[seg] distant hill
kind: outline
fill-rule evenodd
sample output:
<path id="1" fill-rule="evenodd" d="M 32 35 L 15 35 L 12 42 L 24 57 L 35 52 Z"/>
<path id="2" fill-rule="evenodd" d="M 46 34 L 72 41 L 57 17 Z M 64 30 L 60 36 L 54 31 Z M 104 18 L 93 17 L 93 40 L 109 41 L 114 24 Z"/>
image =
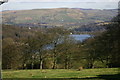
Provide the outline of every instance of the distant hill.
<path id="1" fill-rule="evenodd" d="M 60 26 L 64 26 L 65 28 L 72 29 L 81 27 L 83 25 L 87 25 L 92 23 L 96 23 L 110 21 L 113 17 L 117 15 L 117 10 L 113 9 L 107 10 L 89 9 L 75 8 L 58 8 L 54 9 L 40 9 L 26 10 L 10 11 L 4 11 L 2 12 L 3 16 L 3 23 L 6 24 L 12 24 L 22 26 L 39 27 L 47 27 Z"/>

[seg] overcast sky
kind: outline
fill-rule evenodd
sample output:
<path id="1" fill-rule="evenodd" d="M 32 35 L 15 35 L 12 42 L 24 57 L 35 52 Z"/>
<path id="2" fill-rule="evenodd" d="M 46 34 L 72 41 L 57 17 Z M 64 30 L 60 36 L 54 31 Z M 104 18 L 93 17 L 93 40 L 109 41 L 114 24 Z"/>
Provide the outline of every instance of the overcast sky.
<path id="1" fill-rule="evenodd" d="M 8 0 L 11 2 L 118 2 L 120 0 Z"/>
<path id="2" fill-rule="evenodd" d="M 35 9 L 39 9 L 48 8 L 46 9 L 51 8 L 65 8 L 63 7 L 68 8 L 85 8 L 89 9 L 87 8 L 98 9 L 117 9 L 118 7 L 118 1 L 120 0 L 8 0 L 8 3 L 4 3 L 2 6 L 2 10 L 1 8 L 0 11 L 9 10 L 22 10 Z M 42 3 L 43 2 L 45 3 Z"/>
<path id="3" fill-rule="evenodd" d="M 118 2 L 120 0 L 8 0 L 11 2 Z"/>

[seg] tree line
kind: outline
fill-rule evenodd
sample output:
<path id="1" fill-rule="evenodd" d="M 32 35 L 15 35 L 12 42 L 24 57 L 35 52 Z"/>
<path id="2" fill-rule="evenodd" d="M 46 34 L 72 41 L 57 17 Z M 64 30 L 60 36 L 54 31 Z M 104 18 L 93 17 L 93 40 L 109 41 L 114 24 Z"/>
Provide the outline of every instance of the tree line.
<path id="1" fill-rule="evenodd" d="M 69 36 L 70 35 L 70 31 L 61 27 L 47 28 L 48 29 L 33 27 L 32 28 L 26 27 L 20 27 L 9 25 L 3 25 L 2 47 L 2 68 L 5 69 L 75 69 L 81 66 L 85 68 L 89 68 L 114 67 L 120 67 L 120 61 L 119 63 L 120 55 L 119 51 L 120 49 L 120 25 L 119 20 L 120 18 L 118 14 L 115 18 L 113 18 L 110 24 L 104 25 L 106 27 L 106 31 L 96 36 L 94 35 L 93 37 L 89 38 L 82 42 L 77 41 Z"/>

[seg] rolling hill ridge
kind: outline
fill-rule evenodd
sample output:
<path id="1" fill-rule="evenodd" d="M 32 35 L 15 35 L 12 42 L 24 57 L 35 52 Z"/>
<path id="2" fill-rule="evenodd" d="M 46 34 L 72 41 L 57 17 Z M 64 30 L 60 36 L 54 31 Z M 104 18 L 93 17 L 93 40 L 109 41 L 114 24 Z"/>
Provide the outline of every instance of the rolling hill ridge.
<path id="1" fill-rule="evenodd" d="M 40 9 L 26 10 L 10 11 L 4 11 L 2 12 L 3 16 L 3 24 L 12 24 L 22 26 L 39 27 L 47 27 L 60 26 L 64 26 L 66 28 L 72 29 L 81 27 L 83 25 L 88 25 L 89 23 L 91 24 L 96 23 L 107 22 L 105 21 L 109 22 L 113 17 L 117 15 L 117 10 L 113 9 L 107 10 L 89 9 L 75 8 L 57 8 L 53 9 Z"/>

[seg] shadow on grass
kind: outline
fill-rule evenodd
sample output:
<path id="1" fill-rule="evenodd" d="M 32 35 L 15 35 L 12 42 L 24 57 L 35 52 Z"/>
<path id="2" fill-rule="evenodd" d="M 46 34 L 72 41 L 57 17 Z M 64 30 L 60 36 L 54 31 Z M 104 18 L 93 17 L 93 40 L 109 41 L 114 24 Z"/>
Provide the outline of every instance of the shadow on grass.
<path id="1" fill-rule="evenodd" d="M 112 79 L 116 80 L 120 80 L 120 74 L 116 74 L 114 75 L 98 75 L 98 78 L 108 80 L 114 80 Z"/>
<path id="2" fill-rule="evenodd" d="M 114 75 L 98 75 L 97 77 L 83 78 L 5 78 L 1 80 L 120 80 L 120 74 L 116 74 Z"/>

